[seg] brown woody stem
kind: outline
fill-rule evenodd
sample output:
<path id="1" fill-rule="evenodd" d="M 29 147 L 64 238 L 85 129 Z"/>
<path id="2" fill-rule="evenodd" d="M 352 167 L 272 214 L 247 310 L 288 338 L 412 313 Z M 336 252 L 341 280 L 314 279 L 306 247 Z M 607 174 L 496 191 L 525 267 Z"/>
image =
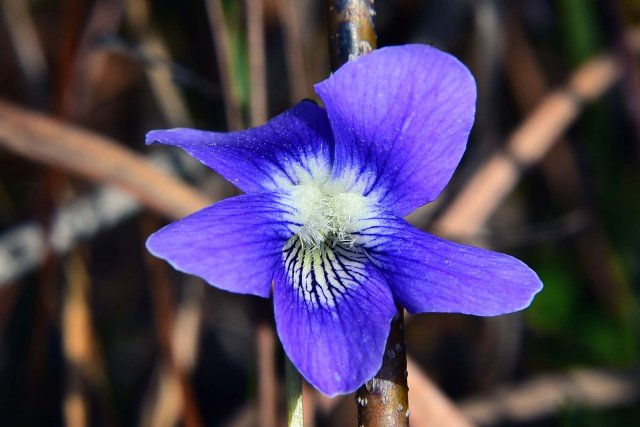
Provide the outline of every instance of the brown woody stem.
<path id="1" fill-rule="evenodd" d="M 399 307 L 398 312 L 392 321 L 390 333 L 387 341 L 381 369 L 374 378 L 366 382 L 356 393 L 356 401 L 358 409 L 358 425 L 366 427 L 409 427 L 409 421 L 406 347 L 404 340 L 404 327 L 403 310 Z"/>
<path id="2" fill-rule="evenodd" d="M 406 347 L 404 341 L 404 328 L 403 309 L 398 306 L 398 312 L 392 321 L 381 369 L 374 378 L 365 383 L 356 393 L 356 401 L 358 409 L 358 425 L 365 427 L 382 427 L 409 426 Z M 373 0 L 327 0 L 328 9 L 329 37 L 332 69 L 335 70 L 345 63 L 376 48 L 376 36 L 373 24 L 374 8 Z"/>
<path id="3" fill-rule="evenodd" d="M 327 0 L 328 10 L 330 52 L 332 69 L 335 70 L 348 61 L 371 51 L 376 48 L 376 36 L 373 24 L 374 9 L 373 0 Z"/>

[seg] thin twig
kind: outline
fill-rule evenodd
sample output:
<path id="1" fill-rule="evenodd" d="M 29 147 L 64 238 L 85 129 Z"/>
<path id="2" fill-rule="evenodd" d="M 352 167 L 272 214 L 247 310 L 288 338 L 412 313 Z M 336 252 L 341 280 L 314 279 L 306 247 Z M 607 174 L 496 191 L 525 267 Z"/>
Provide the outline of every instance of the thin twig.
<path id="1" fill-rule="evenodd" d="M 37 104 L 44 103 L 43 92 L 45 79 L 48 73 L 48 69 L 42 45 L 39 40 L 35 24 L 29 9 L 29 2 L 21 0 L 5 0 L 0 3 L 2 10 L 2 17 L 7 29 L 21 71 L 24 76 L 27 90 L 32 101 Z"/>
<path id="2" fill-rule="evenodd" d="M 406 376 L 406 348 L 404 340 L 404 321 L 403 310 L 399 306 L 398 311 L 391 324 L 381 368 L 377 374 L 356 391 L 356 400 L 358 411 L 358 425 L 367 427 L 382 426 L 409 426 L 408 390 Z M 376 48 L 376 36 L 373 24 L 374 9 L 372 0 L 327 0 L 328 9 L 330 50 L 334 70 L 348 61 L 365 54 Z"/>
<path id="3" fill-rule="evenodd" d="M 250 98 L 250 112 L 251 126 L 257 126 L 265 123 L 268 117 L 267 104 L 266 70 L 265 57 L 264 22 L 264 5 L 263 0 L 245 0 L 245 4 L 247 24 L 247 38 L 248 42 Z"/>
<path id="4" fill-rule="evenodd" d="M 446 211 L 432 226 L 437 233 L 463 239 L 470 239 L 478 232 L 506 196 L 514 187 L 524 169 L 540 161 L 582 111 L 584 103 L 596 99 L 620 79 L 621 71 L 620 66 L 613 55 L 601 55 L 586 62 L 571 75 L 565 87 L 546 95 L 540 102 L 537 107 L 517 129 L 509 136 L 505 149 L 499 150 L 478 170 L 452 202 Z M 640 29 L 627 32 L 627 39 L 630 46 L 636 53 L 640 51 Z"/>
<path id="5" fill-rule="evenodd" d="M 63 309 L 62 330 L 68 382 L 64 402 L 65 423 L 78 427 L 89 424 L 95 409 L 92 410 L 90 396 L 100 390 L 104 392 L 97 394 L 103 416 L 110 417 L 112 412 L 110 405 L 105 397 L 108 393 L 108 382 L 100 354 L 94 350 L 94 335 L 91 318 L 91 309 L 89 295 L 91 291 L 89 275 L 81 251 L 76 247 L 65 262 L 67 277 L 67 289 L 60 299 Z M 95 76 L 86 71 L 95 63 L 91 45 L 97 34 L 116 32 L 121 20 L 121 8 L 119 2 L 112 0 L 99 0 L 87 9 L 86 22 L 82 18 L 82 7 L 78 8 L 79 4 L 68 1 L 66 10 L 73 18 L 64 33 L 63 52 L 60 56 L 62 73 L 59 74 L 56 102 L 56 112 L 60 118 L 68 120 L 79 120 L 86 119 L 95 104 L 94 94 L 102 89 L 106 79 L 99 81 L 90 79 Z M 50 165 L 49 176 L 56 177 L 57 185 L 51 188 L 51 199 L 57 206 L 59 194 L 72 188 L 68 175 L 53 165 Z M 53 242 L 49 242 L 47 250 L 51 265 L 55 265 L 57 254 L 53 249 Z M 48 213 L 50 219 L 54 213 L 53 205 Z M 99 61 L 99 69 L 103 66 L 104 62 Z M 104 55 L 98 57 L 104 60 Z"/>
<path id="6" fill-rule="evenodd" d="M 87 239 L 103 229 L 111 227 L 134 214 L 139 208 L 136 201 L 132 196 L 134 192 L 142 193 L 136 198 L 143 203 L 147 203 L 164 215 L 177 219 L 209 204 L 210 198 L 156 168 L 171 169 L 177 167 L 189 170 L 190 163 L 176 164 L 169 160 L 166 153 L 157 152 L 149 159 L 145 159 L 122 148 L 122 144 L 104 137 L 11 105 L 0 101 L 0 145 L 33 160 L 64 168 L 78 175 L 101 182 L 110 182 L 120 188 L 114 188 L 105 186 L 97 188 L 91 195 L 80 196 L 62 207 L 54 214 L 50 230 L 45 230 L 38 222 L 26 223 L 4 233 L 0 240 L 0 285 L 10 283 L 43 262 L 47 245 L 51 244 L 54 252 L 58 254 L 67 253 L 80 240 Z M 210 200 L 220 199 L 220 194 Z"/>
<path id="7" fill-rule="evenodd" d="M 303 34 L 300 16 L 300 8 L 304 7 L 304 3 L 297 0 L 276 0 L 275 3 L 284 33 L 284 40 L 287 65 L 290 102 L 293 104 L 307 96 L 309 89 L 305 69 L 304 56 L 305 50 Z"/>
<path id="8" fill-rule="evenodd" d="M 67 384 L 64 399 L 64 411 L 66 424 L 73 427 L 83 427 L 88 425 L 89 413 L 89 405 L 87 391 L 84 386 L 86 374 L 92 370 L 96 355 L 93 346 L 93 335 L 90 312 L 88 306 L 89 280 L 80 253 L 76 250 L 65 263 L 67 280 L 66 287 L 62 300 L 62 319 L 61 326 L 63 337 L 63 350 L 66 362 Z"/>
<path id="9" fill-rule="evenodd" d="M 220 0 L 206 0 L 210 30 L 212 34 L 218 67 L 218 71 L 221 83 L 225 108 L 225 112 L 228 130 L 237 130 L 242 128 L 242 115 L 232 76 L 232 65 L 231 50 L 229 34 L 224 16 L 222 5 Z"/>
<path id="10" fill-rule="evenodd" d="M 640 397 L 640 373 L 637 369 L 629 371 L 607 371 L 599 369 L 580 369 L 568 374 L 544 374 L 528 380 L 521 384 L 501 387 L 494 392 L 484 396 L 466 400 L 459 405 L 464 414 L 475 423 L 482 425 L 518 424 L 531 421 L 555 414 L 568 405 L 581 406 L 596 409 L 614 407 L 634 402 Z"/>
<path id="11" fill-rule="evenodd" d="M 173 81 L 172 70 L 167 67 L 145 67 L 145 71 L 154 98 L 166 121 L 172 126 L 192 126 L 192 121 L 184 97 Z M 140 45 L 144 56 L 154 58 L 154 61 L 162 63 L 170 63 L 170 57 L 168 49 L 162 39 L 154 32 L 149 24 L 150 15 L 149 4 L 148 0 L 127 0 L 125 17 Z"/>
<path id="12" fill-rule="evenodd" d="M 101 0 L 95 2 L 91 9 L 77 46 L 73 54 L 73 62 L 69 69 L 70 76 L 64 81 L 66 85 L 61 95 L 60 104 L 60 116 L 68 120 L 79 121 L 84 121 L 89 117 L 97 102 L 96 95 L 104 86 L 109 86 L 111 82 L 100 73 L 104 70 L 108 58 L 102 53 L 94 49 L 96 39 L 107 34 L 113 34 L 117 32 L 122 20 L 123 11 L 121 2 L 116 0 Z"/>
<path id="13" fill-rule="evenodd" d="M 266 319 L 257 319 L 255 329 L 257 354 L 258 386 L 258 425 L 262 427 L 269 427 L 277 425 L 277 417 L 278 385 L 276 367 L 276 338 L 274 330 L 266 321 Z"/>
<path id="14" fill-rule="evenodd" d="M 640 68 L 635 57 L 634 49 L 625 29 L 624 15 L 619 2 L 604 2 L 603 7 L 609 16 L 609 20 L 613 29 L 614 38 L 616 53 L 622 65 L 622 80 L 624 87 L 623 93 L 629 119 L 633 127 L 636 145 L 636 153 L 637 161 L 640 161 Z"/>
<path id="15" fill-rule="evenodd" d="M 329 29 L 329 38 L 331 62 L 331 66 L 334 71 L 347 61 L 374 50 L 378 44 L 373 24 L 374 9 L 373 0 L 327 0 Z"/>
<path id="16" fill-rule="evenodd" d="M 143 411 L 142 425 L 170 427 L 180 423 L 187 427 L 196 427 L 203 424 L 190 376 L 198 349 L 198 339 L 202 314 L 200 301 L 193 303 L 194 293 L 188 284 L 183 296 L 177 302 L 173 300 L 163 263 L 147 255 L 147 260 L 152 280 L 151 292 L 153 297 L 158 338 L 161 346 L 157 384 L 153 383 L 148 400 L 147 411 Z M 144 67 L 154 97 L 167 123 L 173 126 L 192 126 L 192 120 L 183 95 L 173 80 L 172 71 L 169 67 Z M 140 44 L 145 57 L 151 57 L 161 63 L 171 63 L 171 58 L 165 43 L 149 24 L 150 16 L 150 3 L 146 0 L 127 0 L 126 17 Z M 152 231 L 148 228 L 143 231 L 146 236 Z"/>
<path id="17" fill-rule="evenodd" d="M 486 222 L 500 203 L 513 188 L 518 180 L 523 168 L 531 166 L 541 159 L 581 112 L 583 103 L 597 98 L 620 77 L 620 67 L 612 56 L 606 55 L 590 60 L 577 70 L 571 77 L 566 87 L 555 91 L 545 97 L 528 119 L 510 135 L 505 149 L 497 152 L 479 169 L 453 201 L 443 216 L 436 221 L 434 228 L 440 234 L 462 238 L 474 236 Z"/>
<path id="18" fill-rule="evenodd" d="M 407 356 L 407 365 L 409 392 L 409 399 L 412 403 L 412 409 L 408 411 L 410 423 L 417 426 L 439 426 L 468 427 L 470 423 L 465 415 L 439 390 L 437 385 L 421 370 L 416 362 L 412 360 L 411 356 Z M 328 398 L 314 390 L 314 397 L 318 402 L 318 409 L 324 414 L 331 413 L 333 424 L 345 424 L 339 420 L 355 419 L 356 411 L 347 396 L 340 398 Z M 363 403 L 361 397 L 357 398 L 359 404 Z M 342 415 L 338 420 L 332 418 Z"/>
<path id="19" fill-rule="evenodd" d="M 151 165 L 142 157 L 126 149 L 116 141 L 30 111 L 0 101 L 0 146 L 30 159 L 63 168 L 92 180 L 115 185 L 125 189 L 144 204 L 162 213 L 178 219 L 207 205 L 211 202 L 191 188 Z"/>
<path id="20" fill-rule="evenodd" d="M 266 122 L 268 114 L 267 109 L 266 69 L 265 58 L 264 23 L 264 5 L 263 0 L 245 0 L 249 65 L 250 103 L 250 126 L 257 126 Z M 275 353 L 276 338 L 273 329 L 264 319 L 259 318 L 256 323 L 255 338 L 256 336 L 258 384 L 258 425 L 262 427 L 269 427 L 277 425 L 277 410 L 278 392 Z"/>
<path id="21" fill-rule="evenodd" d="M 572 240 L 582 268 L 601 303 L 611 312 L 619 316 L 625 316 L 633 305 L 634 298 L 628 282 L 620 272 L 621 267 L 613 253 L 612 246 L 597 217 L 597 213 L 590 210 L 590 227 L 583 228 L 582 232 L 574 234 Z M 506 72 L 514 91 L 515 99 L 523 112 L 529 113 L 544 95 L 547 86 L 540 66 L 515 14 L 510 20 L 508 25 L 509 33 L 506 60 Z M 588 208 L 587 195 L 579 172 L 578 161 L 566 141 L 561 139 L 549 150 L 548 154 L 540 163 L 540 170 L 548 185 L 555 202 L 566 211 Z"/>
<path id="22" fill-rule="evenodd" d="M 153 396 L 148 401 L 148 411 L 143 411 L 141 425 L 146 426 L 174 426 L 180 421 L 180 417 L 184 416 L 184 426 L 189 427 L 197 427 L 203 424 L 198 407 L 198 403 L 189 376 L 192 363 L 181 361 L 184 357 L 174 357 L 178 351 L 184 352 L 185 348 L 173 349 L 175 329 L 178 323 L 176 319 L 189 304 L 182 300 L 176 312 L 176 305 L 168 276 L 168 266 L 162 261 L 152 256 L 145 250 L 145 262 L 150 275 L 150 291 L 153 303 L 155 327 L 160 348 L 160 367 L 158 371 L 158 377 L 159 386 L 152 390 Z M 142 233 L 145 238 L 152 232 L 158 229 L 160 225 L 158 221 L 148 216 L 142 216 Z M 187 349 L 195 350 L 196 346 L 188 340 Z M 192 333 L 181 330 L 179 334 L 192 335 Z M 195 325 L 197 331 L 199 326 Z"/>
<path id="23" fill-rule="evenodd" d="M 407 362 L 406 347 L 404 339 L 404 321 L 403 310 L 399 308 L 398 313 L 391 323 L 391 328 L 385 349 L 381 368 L 374 378 L 368 381 L 356 391 L 356 401 L 358 409 L 358 425 L 368 427 L 383 427 L 408 426 L 410 413 L 407 380 Z"/>

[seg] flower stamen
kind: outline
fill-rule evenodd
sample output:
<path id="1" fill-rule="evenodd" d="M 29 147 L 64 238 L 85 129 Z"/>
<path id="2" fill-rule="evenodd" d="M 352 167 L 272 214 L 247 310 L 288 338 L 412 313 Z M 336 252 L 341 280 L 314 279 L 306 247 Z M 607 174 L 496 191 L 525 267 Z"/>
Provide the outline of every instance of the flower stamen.
<path id="1" fill-rule="evenodd" d="M 322 183 L 308 183 L 295 186 L 291 191 L 292 201 L 297 209 L 296 223 L 302 224 L 296 233 L 304 245 L 308 246 L 312 251 L 328 247 L 333 248 L 338 244 L 351 249 L 357 243 L 357 238 L 354 234 L 358 229 L 358 222 L 366 216 L 369 204 L 366 198 L 360 194 L 352 192 L 343 192 L 335 189 L 335 186 L 328 187 Z"/>

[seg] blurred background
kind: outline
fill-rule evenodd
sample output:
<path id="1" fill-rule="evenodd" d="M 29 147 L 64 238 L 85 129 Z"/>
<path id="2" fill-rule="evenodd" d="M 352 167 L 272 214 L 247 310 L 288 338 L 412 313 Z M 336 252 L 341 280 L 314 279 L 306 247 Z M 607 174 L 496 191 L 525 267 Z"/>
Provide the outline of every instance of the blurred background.
<path id="1" fill-rule="evenodd" d="M 144 147 L 144 135 L 150 129 L 183 126 L 217 130 L 239 129 L 260 124 L 305 97 L 314 98 L 312 84 L 329 76 L 325 3 L 311 0 L 155 0 L 2 0 L 0 12 L 0 426 L 271 426 L 284 424 L 283 354 L 274 332 L 271 301 L 221 292 L 152 258 L 143 247 L 146 237 L 160 226 L 238 191 L 214 173 L 171 147 Z M 526 312 L 492 318 L 430 314 L 407 318 L 411 418 L 412 426 L 630 426 L 640 419 L 640 317 L 638 307 L 640 243 L 640 1 L 596 0 L 378 0 L 375 19 L 379 47 L 414 42 L 432 44 L 459 57 L 476 75 L 479 93 L 477 118 L 466 155 L 450 186 L 438 201 L 410 215 L 411 223 L 449 238 L 513 254 L 536 270 L 546 286 Z M 356 425 L 353 397 L 326 399 L 307 387 L 304 400 L 308 426 Z"/>

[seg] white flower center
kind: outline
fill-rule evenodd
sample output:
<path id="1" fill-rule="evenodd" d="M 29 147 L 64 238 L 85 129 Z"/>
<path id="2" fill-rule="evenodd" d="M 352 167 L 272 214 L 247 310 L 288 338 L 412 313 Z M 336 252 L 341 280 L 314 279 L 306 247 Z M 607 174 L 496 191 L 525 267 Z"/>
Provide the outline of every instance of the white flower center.
<path id="1" fill-rule="evenodd" d="M 358 193 L 342 191 L 341 186 L 334 182 L 329 181 L 325 183 L 311 182 L 295 186 L 290 192 L 297 212 L 295 219 L 301 226 L 296 233 L 305 245 L 309 245 L 313 248 L 322 248 L 326 244 L 332 247 L 339 244 L 352 248 L 357 238 L 352 234 L 359 230 L 363 224 L 357 224 L 367 216 L 369 203 L 366 197 Z"/>

